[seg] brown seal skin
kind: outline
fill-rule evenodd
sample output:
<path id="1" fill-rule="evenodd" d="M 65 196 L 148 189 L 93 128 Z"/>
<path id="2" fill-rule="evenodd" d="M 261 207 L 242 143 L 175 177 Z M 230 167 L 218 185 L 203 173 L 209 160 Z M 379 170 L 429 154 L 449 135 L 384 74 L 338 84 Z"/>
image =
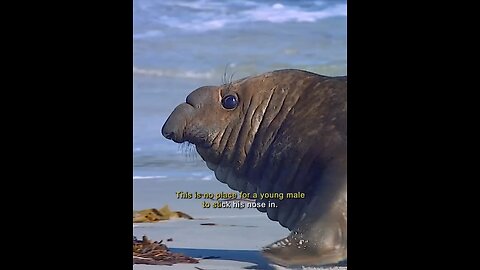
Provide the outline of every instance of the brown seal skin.
<path id="1" fill-rule="evenodd" d="M 347 222 L 346 137 L 346 111 L 347 77 L 329 77 L 299 70 L 279 70 L 256 76 L 245 78 L 225 85 L 201 87 L 189 94 L 185 102 L 175 108 L 162 128 L 162 135 L 178 143 L 187 141 L 194 144 L 198 152 L 209 168 L 214 171 L 217 179 L 235 190 L 250 193 L 305 192 L 305 199 L 263 199 L 265 203 L 275 202 L 277 207 L 258 208 L 261 212 L 266 212 L 269 218 L 290 229 L 290 235 L 264 248 L 262 253 L 274 263 L 285 266 L 295 266 L 322 265 L 334 263 L 347 259 Z M 224 103 L 224 98 L 230 101 Z"/>

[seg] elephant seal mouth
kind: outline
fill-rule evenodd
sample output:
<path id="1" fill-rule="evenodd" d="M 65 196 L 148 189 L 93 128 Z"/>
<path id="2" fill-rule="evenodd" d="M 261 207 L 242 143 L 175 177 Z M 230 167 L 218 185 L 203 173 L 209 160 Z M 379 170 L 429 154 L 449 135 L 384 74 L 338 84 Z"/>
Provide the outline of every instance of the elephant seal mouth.
<path id="1" fill-rule="evenodd" d="M 195 145 L 197 148 L 197 152 L 199 148 L 207 150 L 212 148 L 213 144 L 213 143 L 209 141 L 208 137 L 201 134 L 193 134 L 190 132 L 183 137 L 183 142 L 188 142 Z"/>

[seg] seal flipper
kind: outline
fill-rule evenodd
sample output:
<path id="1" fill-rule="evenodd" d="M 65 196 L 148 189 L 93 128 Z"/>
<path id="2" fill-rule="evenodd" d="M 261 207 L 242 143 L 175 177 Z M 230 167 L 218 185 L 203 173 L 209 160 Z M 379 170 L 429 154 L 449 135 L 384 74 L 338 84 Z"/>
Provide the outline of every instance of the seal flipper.
<path id="1" fill-rule="evenodd" d="M 317 266 L 331 264 L 335 264 L 346 259 L 347 258 L 346 249 L 344 246 L 336 242 L 328 244 L 324 242 L 319 243 L 316 239 L 315 241 L 304 237 L 307 235 L 294 230 L 289 236 L 273 243 L 262 250 L 263 255 L 272 262 L 279 265 L 288 267 L 297 266 Z"/>
<path id="2" fill-rule="evenodd" d="M 305 218 L 297 228 L 291 232 L 289 236 L 274 243 L 266 247 L 262 250 L 262 254 L 268 259 L 276 264 L 289 267 L 296 266 L 315 266 L 339 263 L 347 258 L 347 247 L 346 198 L 339 198 L 333 205 L 329 212 L 319 220 L 312 218 L 312 213 Z"/>

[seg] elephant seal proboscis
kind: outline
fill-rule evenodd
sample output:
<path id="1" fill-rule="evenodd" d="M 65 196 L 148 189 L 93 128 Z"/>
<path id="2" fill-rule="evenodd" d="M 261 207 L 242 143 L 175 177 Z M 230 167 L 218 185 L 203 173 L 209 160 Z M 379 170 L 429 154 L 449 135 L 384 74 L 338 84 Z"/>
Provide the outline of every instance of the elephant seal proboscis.
<path id="1" fill-rule="evenodd" d="M 209 168 L 215 172 L 216 178 L 234 190 L 251 193 L 274 193 L 303 192 L 306 198 L 300 200 L 288 199 L 280 200 L 268 199 L 263 201 L 274 201 L 277 207 L 257 208 L 266 213 L 270 219 L 278 222 L 291 231 L 290 235 L 264 248 L 262 253 L 274 263 L 285 266 L 310 265 L 322 265 L 335 263 L 347 259 L 347 214 L 346 115 L 347 76 L 333 77 L 323 76 L 305 71 L 289 69 L 270 72 L 218 86 L 202 86 L 187 96 L 186 102 L 177 106 L 162 128 L 162 135 L 178 143 L 189 142 L 195 145 L 197 151 Z"/>

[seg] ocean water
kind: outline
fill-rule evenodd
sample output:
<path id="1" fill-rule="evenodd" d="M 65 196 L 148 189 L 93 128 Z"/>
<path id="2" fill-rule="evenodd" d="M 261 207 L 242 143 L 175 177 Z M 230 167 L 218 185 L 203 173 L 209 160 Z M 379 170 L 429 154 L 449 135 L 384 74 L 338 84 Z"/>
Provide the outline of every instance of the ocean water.
<path id="1" fill-rule="evenodd" d="M 291 68 L 298 68 L 326 75 L 346 75 L 346 0 L 324 1 L 266 1 L 236 0 L 228 1 L 190 0 L 134 0 L 134 65 L 133 69 L 134 79 L 134 143 L 134 180 L 143 181 L 181 180 L 206 181 L 214 179 L 213 173 L 209 171 L 192 146 L 176 144 L 162 137 L 160 129 L 172 110 L 185 99 L 190 92 L 201 86 L 222 84 L 222 78 L 225 71 L 234 80 L 276 69 Z"/>

